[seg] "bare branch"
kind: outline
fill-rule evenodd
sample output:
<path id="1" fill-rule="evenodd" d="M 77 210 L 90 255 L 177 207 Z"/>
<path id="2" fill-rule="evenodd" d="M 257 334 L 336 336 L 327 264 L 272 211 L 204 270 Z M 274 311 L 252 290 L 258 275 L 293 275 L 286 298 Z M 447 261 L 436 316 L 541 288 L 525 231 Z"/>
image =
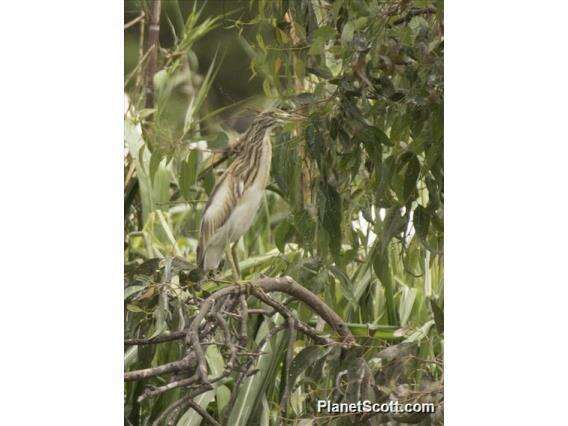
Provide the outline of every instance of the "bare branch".
<path id="1" fill-rule="evenodd" d="M 131 27 L 137 23 L 144 19 L 145 15 L 143 11 L 139 16 L 133 19 L 124 25 L 124 30 L 125 30 Z"/>
<path id="2" fill-rule="evenodd" d="M 211 415 L 198 404 L 193 401 L 193 399 L 189 398 L 187 402 L 189 406 L 195 410 L 201 417 L 211 424 L 216 426 L 221 424 L 215 420 Z"/>
<path id="3" fill-rule="evenodd" d="M 124 345 L 129 346 L 138 345 L 142 345 L 155 344 L 177 340 L 185 338 L 187 334 L 187 330 L 178 331 L 172 332 L 166 335 L 162 335 L 151 338 L 141 338 L 127 339 L 124 341 Z"/>
<path id="4" fill-rule="evenodd" d="M 267 292 L 272 292 L 274 291 L 283 292 L 303 302 L 323 319 L 344 339 L 343 343 L 349 345 L 353 344 L 355 340 L 351 332 L 341 317 L 326 304 L 316 295 L 296 282 L 290 277 L 286 276 L 281 278 L 262 278 L 254 284 Z"/>
<path id="5" fill-rule="evenodd" d="M 185 406 L 190 406 L 193 399 L 197 396 L 214 388 L 211 385 L 205 384 L 200 386 L 191 392 L 186 396 L 178 400 L 173 403 L 167 408 L 164 411 L 153 423 L 153 426 L 159 426 L 161 421 L 167 418 L 172 414 L 178 409 L 181 410 Z"/>
<path id="6" fill-rule="evenodd" d="M 151 389 L 146 389 L 144 393 L 138 398 L 138 402 L 142 402 L 149 397 L 157 396 L 168 391 L 179 387 L 188 386 L 196 382 L 198 378 L 196 375 L 191 376 L 191 377 L 171 382 L 166 385 L 158 387 Z"/>
<path id="7" fill-rule="evenodd" d="M 140 380 L 160 375 L 162 374 L 178 372 L 187 369 L 191 367 L 191 358 L 185 357 L 183 359 L 159 366 L 157 367 L 127 372 L 124 375 L 124 381 L 133 381 Z"/>

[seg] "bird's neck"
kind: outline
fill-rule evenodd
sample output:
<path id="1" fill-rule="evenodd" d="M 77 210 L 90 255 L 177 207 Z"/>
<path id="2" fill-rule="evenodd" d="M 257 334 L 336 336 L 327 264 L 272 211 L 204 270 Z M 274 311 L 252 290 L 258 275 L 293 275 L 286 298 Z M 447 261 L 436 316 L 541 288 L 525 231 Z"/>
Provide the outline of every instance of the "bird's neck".
<path id="1" fill-rule="evenodd" d="M 258 133 L 252 136 L 249 140 L 249 142 L 243 151 L 243 157 L 250 158 L 258 154 L 262 151 L 271 150 L 270 137 L 270 129 L 265 129 L 267 130 L 263 130 L 263 133 Z"/>

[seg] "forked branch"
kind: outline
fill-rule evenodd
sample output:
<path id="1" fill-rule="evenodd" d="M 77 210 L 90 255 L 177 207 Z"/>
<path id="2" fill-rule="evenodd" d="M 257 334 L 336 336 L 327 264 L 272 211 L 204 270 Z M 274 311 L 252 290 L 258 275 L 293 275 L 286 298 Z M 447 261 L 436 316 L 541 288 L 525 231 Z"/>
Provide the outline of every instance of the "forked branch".
<path id="1" fill-rule="evenodd" d="M 227 380 L 232 376 L 238 385 L 247 377 L 256 373 L 255 365 L 259 357 L 265 353 L 265 344 L 280 331 L 288 329 L 293 337 L 297 331 L 302 333 L 318 344 L 351 347 L 356 341 L 344 321 L 316 295 L 289 277 L 263 278 L 244 285 L 234 285 L 216 291 L 200 303 L 198 314 L 192 317 L 188 328 L 170 334 L 149 339 L 130 339 L 124 342 L 128 345 L 139 345 L 156 344 L 184 339 L 188 349 L 180 360 L 150 368 L 126 372 L 124 376 L 125 381 L 143 380 L 172 373 L 172 378 L 163 385 L 147 387 L 144 393 L 138 398 L 139 402 L 180 387 L 188 390 L 182 399 L 175 402 L 159 418 L 164 419 L 176 415 L 185 407 L 191 407 L 204 414 L 202 410 L 196 409 L 194 398 L 200 394 Z M 294 311 L 269 294 L 277 292 L 283 293 L 304 304 L 327 323 L 333 331 L 333 336 L 324 335 L 298 318 Z M 252 313 L 271 319 L 276 311 L 285 320 L 285 324 L 277 325 L 257 344 L 247 335 L 248 323 L 248 316 Z M 214 377 L 209 376 L 205 347 L 209 345 L 217 345 L 225 359 L 225 369 Z M 256 298 L 272 309 L 249 309 L 248 304 L 250 297 Z M 293 354 L 290 350 L 286 362 L 289 368 Z M 288 399 L 290 390 L 284 394 L 284 400 Z M 235 400 L 236 394 L 231 396 L 231 403 Z M 235 386 L 233 393 L 237 392 L 239 386 Z"/>

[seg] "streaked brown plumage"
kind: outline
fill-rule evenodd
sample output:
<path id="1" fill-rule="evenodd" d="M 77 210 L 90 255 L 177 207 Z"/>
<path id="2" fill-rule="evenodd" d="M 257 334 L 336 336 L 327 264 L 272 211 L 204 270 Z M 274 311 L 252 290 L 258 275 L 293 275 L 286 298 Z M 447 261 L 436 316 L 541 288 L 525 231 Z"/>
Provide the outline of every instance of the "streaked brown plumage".
<path id="1" fill-rule="evenodd" d="M 270 130 L 291 115 L 280 111 L 270 111 L 261 114 L 255 119 L 236 148 L 234 160 L 219 180 L 212 192 L 204 210 L 201 224 L 200 235 L 197 251 L 197 264 L 199 269 L 204 272 L 217 269 L 227 245 L 238 241 L 249 229 L 262 200 L 262 196 L 269 179 L 272 151 L 269 138 Z"/>

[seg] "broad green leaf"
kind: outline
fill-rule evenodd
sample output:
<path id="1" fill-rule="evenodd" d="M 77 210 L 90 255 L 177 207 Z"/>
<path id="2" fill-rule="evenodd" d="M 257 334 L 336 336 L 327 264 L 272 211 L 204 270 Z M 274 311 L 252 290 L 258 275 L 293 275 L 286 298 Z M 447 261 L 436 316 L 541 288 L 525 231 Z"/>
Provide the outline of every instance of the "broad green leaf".
<path id="1" fill-rule="evenodd" d="M 291 238 L 293 236 L 294 228 L 289 219 L 287 218 L 279 223 L 274 232 L 275 243 L 278 249 L 284 254 L 286 244 Z"/>
<path id="2" fill-rule="evenodd" d="M 336 258 L 339 256 L 341 247 L 342 231 L 342 213 L 343 215 L 342 199 L 338 191 L 331 184 L 322 182 L 320 185 L 320 189 L 318 194 L 319 212 L 319 218 L 324 228 L 327 232 L 329 236 L 329 248 Z"/>
<path id="3" fill-rule="evenodd" d="M 404 177 L 404 181 L 403 198 L 405 202 L 411 197 L 414 192 L 416 192 L 416 187 L 420 171 L 420 164 L 418 158 L 413 154 L 407 159 L 408 163 Z"/>
<path id="4" fill-rule="evenodd" d="M 354 22 L 350 21 L 345 24 L 342 31 L 341 36 L 341 44 L 346 45 L 352 42 L 354 34 L 355 28 Z"/>
<path id="5" fill-rule="evenodd" d="M 429 320 L 423 325 L 414 332 L 408 337 L 403 341 L 409 343 L 415 342 L 419 342 L 420 341 L 428 335 L 429 331 L 434 324 L 436 322 L 433 320 Z"/>
<path id="6" fill-rule="evenodd" d="M 151 182 L 154 183 L 154 178 L 156 173 L 159 168 L 163 158 L 162 154 L 158 151 L 154 152 L 153 152 L 150 158 L 149 169 L 149 173 Z"/>
<path id="7" fill-rule="evenodd" d="M 209 345 L 206 351 L 206 359 L 213 377 L 217 377 L 221 375 L 225 368 L 225 362 L 216 345 Z M 223 410 L 229 401 L 230 397 L 230 390 L 224 385 L 220 385 L 215 388 L 215 397 L 217 405 L 217 411 L 219 418 Z"/>
<path id="8" fill-rule="evenodd" d="M 138 306 L 133 304 L 127 304 L 126 309 L 131 312 L 137 313 L 142 312 L 144 312 L 145 311 Z"/>
<path id="9" fill-rule="evenodd" d="M 133 364 L 137 361 L 138 357 L 138 346 L 132 346 L 127 349 L 125 354 L 124 357 L 124 371 L 128 371 Z"/>
<path id="10" fill-rule="evenodd" d="M 321 132 L 322 123 L 317 117 L 313 117 L 310 121 L 305 131 L 305 135 L 308 151 L 312 158 L 318 162 L 318 164 L 321 164 L 323 153 L 324 155 L 324 141 Z"/>
<path id="11" fill-rule="evenodd" d="M 405 326 L 409 318 L 413 308 L 416 297 L 416 289 L 406 286 L 402 286 L 401 291 L 401 295 L 399 305 L 399 309 L 400 325 Z"/>
<path id="12" fill-rule="evenodd" d="M 177 426 L 197 426 L 202 423 L 202 419 L 200 415 L 194 410 L 190 408 L 182 416 L 177 423 Z M 214 400 L 215 396 L 215 391 L 211 390 L 204 393 L 198 396 L 193 400 L 204 409 Z"/>
<path id="13" fill-rule="evenodd" d="M 319 346 L 307 346 L 298 353 L 293 360 L 288 375 L 290 390 L 292 391 L 299 376 L 308 368 L 314 364 L 320 359 L 326 356 L 332 349 Z"/>
<path id="14" fill-rule="evenodd" d="M 333 39 L 336 35 L 336 31 L 334 29 L 327 25 L 323 25 L 315 30 L 312 34 L 312 37 L 322 39 L 326 41 Z"/>
<path id="15" fill-rule="evenodd" d="M 148 286 L 145 285 L 134 285 L 127 287 L 124 291 L 124 298 L 125 300 L 137 293 L 143 290 Z"/>
<path id="16" fill-rule="evenodd" d="M 382 162 L 379 175 L 379 184 L 376 191 L 377 196 L 381 206 L 384 206 L 384 202 L 388 196 L 388 191 L 390 187 L 392 178 L 395 168 L 395 160 L 393 156 L 389 156 Z"/>
<path id="17" fill-rule="evenodd" d="M 191 200 L 191 188 L 195 183 L 197 174 L 198 162 L 198 152 L 195 150 L 191 150 L 187 158 L 181 163 L 180 168 L 179 185 L 180 191 L 183 197 L 187 200 Z"/>
<path id="18" fill-rule="evenodd" d="M 430 221 L 430 216 L 428 211 L 422 206 L 418 205 L 414 211 L 413 216 L 413 224 L 417 234 L 421 242 L 425 243 L 427 239 Z"/>
<path id="19" fill-rule="evenodd" d="M 444 318 L 443 305 L 439 304 L 437 301 L 432 298 L 429 299 L 431 308 L 433 313 L 437 331 L 441 334 L 443 334 L 444 330 Z"/>
<path id="20" fill-rule="evenodd" d="M 358 136 L 358 140 L 362 143 L 370 159 L 376 167 L 380 167 L 382 156 L 382 152 L 381 141 L 375 135 L 374 128 L 367 127 L 360 132 Z M 379 132 L 381 131 L 377 129 Z"/>
<path id="21" fill-rule="evenodd" d="M 399 325 L 396 309 L 395 310 L 394 292 L 392 278 L 392 273 L 389 265 L 389 261 L 387 253 L 380 250 L 375 250 L 373 257 L 373 268 L 385 291 L 387 314 L 389 325 Z"/>
<path id="22" fill-rule="evenodd" d="M 259 422 L 260 426 L 270 426 L 270 407 L 269 405 L 265 394 L 263 394 L 261 398 L 262 409 L 261 414 L 260 420 Z"/>
<path id="23" fill-rule="evenodd" d="M 330 266 L 330 270 L 340 283 L 341 288 L 343 292 L 343 294 L 352 305 L 355 306 L 357 302 L 356 301 L 355 296 L 353 292 L 353 285 L 351 281 L 345 272 L 344 272 L 339 268 L 335 266 Z"/>
<path id="24" fill-rule="evenodd" d="M 277 366 L 281 361 L 287 343 L 283 333 L 279 333 L 262 347 L 260 350 L 267 353 L 260 356 L 256 366 L 259 370 L 256 374 L 245 379 L 242 384 L 234 406 L 229 416 L 227 424 L 234 425 L 247 425 L 253 411 L 261 401 L 261 396 L 265 390 L 268 382 L 273 381 Z M 256 339 L 257 344 L 265 336 L 268 331 L 268 327 L 265 320 L 258 331 Z"/>
<path id="25" fill-rule="evenodd" d="M 204 176 L 203 179 L 203 186 L 207 194 L 210 195 L 215 185 L 215 179 L 213 174 L 210 169 Z"/>

